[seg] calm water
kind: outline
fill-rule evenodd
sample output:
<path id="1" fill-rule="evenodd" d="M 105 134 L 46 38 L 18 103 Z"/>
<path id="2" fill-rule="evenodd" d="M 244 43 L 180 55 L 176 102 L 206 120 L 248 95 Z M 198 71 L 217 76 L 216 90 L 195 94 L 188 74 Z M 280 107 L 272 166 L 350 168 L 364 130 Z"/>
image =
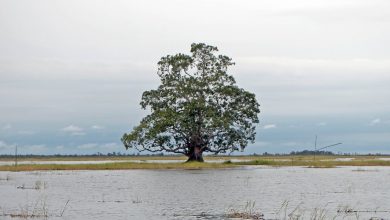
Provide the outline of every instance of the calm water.
<path id="1" fill-rule="evenodd" d="M 115 163 L 122 163 L 126 162 L 139 163 L 182 163 L 186 161 L 187 160 L 180 160 L 176 159 L 174 160 L 98 160 L 78 161 L 76 160 L 74 161 L 28 161 L 30 160 L 24 161 L 19 161 L 18 164 L 94 164 Z M 227 161 L 222 159 L 210 160 L 208 158 L 207 162 L 210 163 L 222 163 Z M 0 161 L 0 166 L 3 165 L 13 165 L 16 163 L 13 161 Z M 243 162 L 250 161 L 249 159 L 230 159 L 231 162 Z"/>
<path id="2" fill-rule="evenodd" d="M 72 171 L 28 172 L 0 172 L 0 219 L 12 219 L 9 214 L 32 213 L 38 214 L 47 213 L 50 219 L 209 219 L 227 219 L 226 215 L 231 209 L 244 210 L 246 203 L 254 204 L 254 210 L 264 213 L 266 219 L 282 219 L 290 213 L 296 216 L 301 215 L 300 219 L 310 219 L 310 215 L 317 215 L 321 213 L 330 219 L 337 215 L 337 219 L 368 219 L 376 217 L 390 220 L 390 167 L 348 167 L 325 169 L 297 168 L 246 167 L 238 169 L 214 170 L 131 170 L 109 171 Z"/>

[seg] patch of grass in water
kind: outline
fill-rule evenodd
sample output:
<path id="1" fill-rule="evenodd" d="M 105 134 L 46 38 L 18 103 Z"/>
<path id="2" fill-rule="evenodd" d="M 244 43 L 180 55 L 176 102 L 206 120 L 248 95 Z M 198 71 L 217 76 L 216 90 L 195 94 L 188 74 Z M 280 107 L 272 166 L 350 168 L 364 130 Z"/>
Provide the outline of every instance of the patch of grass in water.
<path id="1" fill-rule="evenodd" d="M 246 161 L 238 162 L 234 162 L 234 164 L 241 165 L 264 165 L 273 166 L 277 166 L 281 165 L 283 161 L 268 160 L 260 159 L 256 159 L 258 160 Z"/>
<path id="2" fill-rule="evenodd" d="M 249 201 L 247 201 L 245 207 L 241 210 L 237 210 L 232 208 L 230 209 L 228 214 L 226 214 L 226 217 L 230 218 L 245 219 L 249 219 L 264 220 L 264 214 L 260 213 L 262 212 L 257 212 L 255 209 L 255 202 Z"/>
<path id="3" fill-rule="evenodd" d="M 330 164 L 320 164 L 318 165 L 311 165 L 307 167 L 309 168 L 334 168 L 337 166 Z"/>

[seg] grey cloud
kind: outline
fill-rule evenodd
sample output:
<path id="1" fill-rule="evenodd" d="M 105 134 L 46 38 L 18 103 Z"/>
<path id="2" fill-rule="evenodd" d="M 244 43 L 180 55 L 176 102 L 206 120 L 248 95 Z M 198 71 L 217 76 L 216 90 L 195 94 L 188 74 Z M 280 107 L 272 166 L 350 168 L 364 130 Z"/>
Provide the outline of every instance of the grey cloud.
<path id="1" fill-rule="evenodd" d="M 90 144 L 85 144 L 77 146 L 78 149 L 94 149 L 99 145 L 95 143 L 88 143 Z"/>
<path id="2" fill-rule="evenodd" d="M 18 152 L 22 154 L 29 154 L 27 153 L 38 154 L 45 153 L 46 150 L 47 152 L 48 147 L 44 144 L 40 145 L 27 145 L 18 147 Z"/>
<path id="3" fill-rule="evenodd" d="M 321 122 L 317 123 L 317 126 L 326 126 L 327 124 L 327 122 Z"/>
<path id="4" fill-rule="evenodd" d="M 327 23 L 333 23 L 337 22 L 348 23 L 354 23 L 359 22 L 359 23 L 382 22 L 390 22 L 390 17 L 386 9 L 390 6 L 389 2 L 384 0 L 373 0 L 371 1 L 358 0 L 354 1 L 327 1 L 327 5 L 318 4 L 318 0 L 313 7 L 298 8 L 286 10 L 277 14 L 283 16 L 293 16 L 302 17 L 313 20 L 318 22 Z"/>
<path id="5" fill-rule="evenodd" d="M 12 144 L 0 140 L 0 154 L 14 154 L 15 152 L 16 146 L 18 150 L 18 154 L 37 154 L 46 153 L 46 152 L 48 149 L 46 145 L 44 144 L 35 145 L 37 144 L 28 145 L 24 145 Z"/>
<path id="6" fill-rule="evenodd" d="M 5 142 L 0 140 L 0 149 L 7 149 L 12 147 L 12 145 L 10 145 Z"/>
<path id="7" fill-rule="evenodd" d="M 9 124 L 7 124 L 3 126 L 0 128 L 3 130 L 8 130 L 12 128 L 13 127 Z"/>
<path id="8" fill-rule="evenodd" d="M 32 135 L 37 133 L 35 131 L 27 130 L 21 130 L 17 132 L 18 134 L 25 135 Z"/>
<path id="9" fill-rule="evenodd" d="M 54 152 L 57 145 L 62 152 L 91 152 L 118 148 L 123 150 L 122 146 L 111 144 L 120 139 L 122 133 L 131 129 L 148 112 L 140 110 L 139 103 L 143 91 L 156 88 L 159 82 L 156 72 L 156 64 L 161 56 L 177 53 L 188 53 L 191 42 L 205 42 L 220 47 L 221 53 L 231 56 L 237 64 L 231 70 L 239 86 L 255 93 L 261 105 L 260 119 L 267 122 L 258 126 L 259 133 L 266 133 L 258 143 L 268 151 L 274 147 L 280 150 L 287 149 L 283 142 L 305 142 L 301 140 L 274 141 L 272 132 L 281 138 L 292 135 L 292 130 L 309 133 L 308 124 L 318 130 L 335 129 L 344 135 L 358 126 L 348 121 L 341 126 L 336 123 L 346 116 L 362 119 L 364 129 L 382 132 L 389 116 L 390 52 L 390 15 L 386 12 L 390 2 L 383 0 L 371 0 L 342 1 L 334 0 L 262 1 L 250 0 L 243 4 L 239 0 L 161 1 L 154 0 L 101 2 L 92 0 L 78 1 L 55 1 L 45 0 L 16 2 L 11 0 L 3 0 L 0 4 L 0 78 L 0 139 L 9 142 L 30 142 L 43 151 Z M 367 126 L 373 116 L 381 118 L 381 126 Z M 367 135 L 366 146 L 376 142 L 376 136 Z M 278 125 L 278 129 L 264 130 L 265 126 Z M 87 143 L 96 143 L 95 149 L 89 145 L 78 148 Z M 288 124 L 272 119 L 289 119 Z M 58 129 L 73 123 L 78 123 L 63 130 Z M 325 120 L 328 126 L 316 126 Z M 261 147 L 252 147 L 253 151 L 262 151 Z M 26 135 L 29 131 L 37 131 L 35 135 Z M 301 123 L 309 121 L 308 117 L 316 118 L 307 124 Z M 193 11 L 202 11 L 204 15 L 200 16 Z M 50 144 L 44 143 L 46 137 L 50 138 Z M 292 129 L 287 125 L 299 125 Z M 99 130 L 99 138 L 93 135 Z"/>
<path id="10" fill-rule="evenodd" d="M 156 62 L 149 61 L 149 62 L 142 61 L 136 62 L 130 60 L 126 61 L 111 60 L 93 61 L 83 61 L 55 59 L 40 59 L 34 58 L 32 59 L 16 59 L 12 60 L 0 59 L 1 76 L 3 80 L 13 81 L 16 80 L 40 80 L 40 79 L 57 81 L 64 80 L 68 81 L 73 80 L 99 80 L 118 81 L 131 79 L 137 76 L 141 73 L 152 73 L 156 72 Z M 152 80 L 156 76 L 153 74 L 142 74 L 142 78 L 138 80 L 148 81 Z M 24 65 L 20 65 L 21 62 Z"/>
<path id="11" fill-rule="evenodd" d="M 15 146 L 17 145 L 7 143 L 7 142 L 0 140 L 0 154 L 14 154 L 15 152 Z"/>
<path id="12" fill-rule="evenodd" d="M 375 118 L 377 119 L 373 119 L 369 124 L 370 126 L 374 126 L 383 122 L 382 121 L 380 118 Z"/>

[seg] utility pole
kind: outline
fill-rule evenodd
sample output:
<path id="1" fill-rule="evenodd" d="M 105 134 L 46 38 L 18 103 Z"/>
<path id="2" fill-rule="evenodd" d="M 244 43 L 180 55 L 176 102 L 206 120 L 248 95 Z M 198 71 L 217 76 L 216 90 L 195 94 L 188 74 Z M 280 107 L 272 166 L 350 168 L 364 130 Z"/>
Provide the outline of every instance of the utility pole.
<path id="1" fill-rule="evenodd" d="M 315 147 L 314 154 L 314 162 L 316 160 L 316 156 L 317 146 L 317 134 L 315 137 L 315 142 L 314 149 Z"/>
<path id="2" fill-rule="evenodd" d="M 315 162 L 316 158 L 316 152 L 319 151 L 323 150 L 330 147 L 336 146 L 341 144 L 343 143 L 338 143 L 330 145 L 323 147 L 322 147 L 317 150 L 317 137 L 316 135 L 315 144 L 314 159 Z"/>
<path id="3" fill-rule="evenodd" d="M 17 165 L 17 144 L 15 147 L 15 168 Z"/>

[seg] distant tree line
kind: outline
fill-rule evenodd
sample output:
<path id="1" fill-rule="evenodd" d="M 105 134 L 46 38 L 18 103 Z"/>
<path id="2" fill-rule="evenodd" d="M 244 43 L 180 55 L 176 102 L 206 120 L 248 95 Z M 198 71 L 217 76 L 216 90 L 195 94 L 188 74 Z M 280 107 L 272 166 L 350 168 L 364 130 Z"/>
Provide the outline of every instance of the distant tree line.
<path id="1" fill-rule="evenodd" d="M 98 153 L 90 154 L 53 154 L 49 155 L 29 154 L 17 154 L 18 158 L 23 158 L 40 157 L 44 158 L 45 157 L 60 157 L 64 158 L 69 157 L 104 157 L 102 156 L 109 157 L 119 157 L 138 156 L 164 156 L 164 153 L 148 154 L 132 153 L 128 153 L 114 152 L 104 153 L 96 152 Z M 16 156 L 13 154 L 2 154 L 1 156 L 0 154 L 0 158 L 13 158 Z M 169 155 L 172 156 L 178 156 L 176 155 Z"/>
<path id="2" fill-rule="evenodd" d="M 265 152 L 261 154 L 257 154 L 255 153 L 252 155 L 257 156 L 261 156 L 259 155 L 268 156 L 280 156 L 299 155 L 315 155 L 313 154 L 320 155 L 327 155 L 346 156 L 389 156 L 390 154 L 374 153 L 363 154 L 357 153 L 345 153 L 339 152 L 335 153 L 330 151 L 318 151 L 308 150 L 304 150 L 302 151 L 293 151 L 289 153 L 271 153 Z"/>
<path id="3" fill-rule="evenodd" d="M 294 151 L 290 152 L 290 155 L 313 155 L 315 154 L 320 155 L 336 155 L 333 152 L 329 151 L 318 151 L 308 150 L 305 150 L 301 151 Z"/>
<path id="4" fill-rule="evenodd" d="M 18 158 L 42 158 L 57 157 L 61 158 L 74 157 L 127 157 L 131 156 L 134 157 L 139 156 L 146 157 L 151 156 L 149 157 L 164 156 L 182 156 L 177 154 L 169 154 L 161 152 L 159 153 L 150 154 L 130 153 L 113 152 L 107 153 L 102 153 L 98 152 L 93 154 L 54 154 L 50 155 L 28 154 L 18 155 Z M 347 156 L 390 156 L 390 154 L 384 154 L 378 153 L 374 154 L 370 153 L 366 154 L 352 153 L 344 153 L 340 152 L 336 153 L 329 151 L 320 151 L 305 150 L 301 151 L 293 151 L 289 153 L 271 153 L 265 152 L 261 154 L 256 153 L 244 155 L 216 155 L 210 154 L 211 157 L 215 156 L 219 157 L 230 156 L 280 156 L 303 155 L 314 155 L 315 152 L 317 156 L 318 155 L 324 155 Z M 13 154 L 1 154 L 0 158 L 13 158 L 16 156 Z"/>

